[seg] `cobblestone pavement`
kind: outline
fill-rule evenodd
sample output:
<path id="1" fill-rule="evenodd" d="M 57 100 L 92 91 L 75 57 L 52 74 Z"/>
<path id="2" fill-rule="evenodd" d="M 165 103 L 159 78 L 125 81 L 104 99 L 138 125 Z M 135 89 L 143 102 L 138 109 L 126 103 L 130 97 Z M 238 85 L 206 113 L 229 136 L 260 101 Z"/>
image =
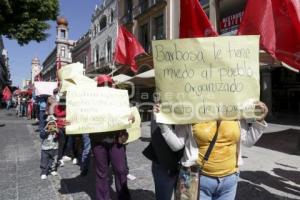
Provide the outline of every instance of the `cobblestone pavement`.
<path id="1" fill-rule="evenodd" d="M 32 125 L 33 121 L 22 118 L 16 118 L 11 110 L 10 112 L 0 110 L 0 122 L 5 122 L 6 126 L 0 128 L 0 200 L 14 199 L 19 200 L 51 200 L 70 199 L 83 200 L 94 199 L 94 173 L 92 169 L 86 177 L 79 177 L 79 166 L 67 162 L 64 167 L 60 168 L 58 177 L 50 177 L 45 181 L 40 180 L 39 158 L 40 154 L 40 142 L 38 137 L 37 126 Z M 243 149 L 244 164 L 241 170 L 240 179 L 236 200 L 289 200 L 300 199 L 300 156 L 296 154 L 296 145 L 300 135 L 300 127 L 274 124 L 270 124 L 267 132 L 253 148 L 249 149 Z M 149 123 L 143 123 L 142 139 L 128 145 L 127 150 L 128 161 L 131 174 L 137 177 L 134 181 L 128 180 L 130 191 L 134 200 L 150 200 L 155 199 L 153 182 L 151 174 L 151 164 L 141 153 L 149 142 Z M 117 199 L 114 190 L 113 178 L 111 178 L 111 182 L 112 200 Z"/>

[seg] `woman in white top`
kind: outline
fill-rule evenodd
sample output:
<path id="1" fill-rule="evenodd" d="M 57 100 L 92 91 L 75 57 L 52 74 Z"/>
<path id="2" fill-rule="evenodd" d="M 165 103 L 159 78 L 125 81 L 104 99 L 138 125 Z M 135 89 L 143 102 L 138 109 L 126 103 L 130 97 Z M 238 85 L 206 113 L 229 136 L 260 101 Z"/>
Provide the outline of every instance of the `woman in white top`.
<path id="1" fill-rule="evenodd" d="M 161 129 L 163 136 L 170 147 L 174 152 L 184 148 L 184 154 L 181 160 L 182 167 L 188 168 L 201 167 L 202 169 L 202 173 L 200 181 L 200 200 L 230 200 L 235 198 L 239 171 L 238 166 L 242 164 L 241 153 L 241 145 L 250 146 L 254 145 L 256 141 L 260 138 L 267 124 L 264 120 L 268 112 L 267 106 L 261 102 L 256 103 L 256 109 L 260 109 L 262 114 L 258 119 L 248 123 L 246 120 L 234 121 L 212 121 L 200 122 L 196 124 L 180 125 L 176 125 L 174 130 L 170 125 L 162 124 L 158 124 Z M 211 142 L 216 133 L 218 131 L 216 142 L 210 154 L 208 161 L 204 161 L 204 157 Z M 154 110 L 159 113 L 159 104 Z"/>

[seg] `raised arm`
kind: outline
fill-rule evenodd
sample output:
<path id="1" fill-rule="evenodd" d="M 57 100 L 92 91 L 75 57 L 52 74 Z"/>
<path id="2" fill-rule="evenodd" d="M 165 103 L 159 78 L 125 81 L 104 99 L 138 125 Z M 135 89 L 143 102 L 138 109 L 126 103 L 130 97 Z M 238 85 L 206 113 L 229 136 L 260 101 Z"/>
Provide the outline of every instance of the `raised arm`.
<path id="1" fill-rule="evenodd" d="M 171 125 L 163 124 L 158 123 L 159 128 L 160 127 L 162 135 L 163 136 L 167 143 L 173 151 L 178 151 L 185 147 L 186 138 L 188 137 L 188 131 L 187 133 L 188 126 L 186 125 L 176 125 L 174 130 Z"/>
<path id="2" fill-rule="evenodd" d="M 268 113 L 268 109 L 266 105 L 262 102 L 258 101 L 260 102 L 256 102 L 255 109 L 260 111 L 258 112 L 262 114 L 252 123 L 247 123 L 246 120 L 242 120 L 241 123 L 241 141 L 243 145 L 250 147 L 254 145 L 260 138 L 262 136 L 263 132 L 267 127 L 267 123 L 264 120 Z"/>
<path id="3" fill-rule="evenodd" d="M 249 124 L 244 120 L 242 120 L 241 123 L 241 143 L 246 146 L 249 147 L 253 146 L 260 138 L 262 135 L 264 131 L 267 126 L 267 123 L 264 121 L 260 122 L 256 122 Z"/>

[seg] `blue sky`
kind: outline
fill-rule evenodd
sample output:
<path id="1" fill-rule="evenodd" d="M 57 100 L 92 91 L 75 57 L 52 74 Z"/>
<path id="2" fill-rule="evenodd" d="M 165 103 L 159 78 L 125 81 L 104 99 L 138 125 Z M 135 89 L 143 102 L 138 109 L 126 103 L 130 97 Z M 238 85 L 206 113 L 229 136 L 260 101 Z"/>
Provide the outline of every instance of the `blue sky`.
<path id="1" fill-rule="evenodd" d="M 39 43 L 35 42 L 31 42 L 27 45 L 21 46 L 15 41 L 4 38 L 4 46 L 8 51 L 10 68 L 11 74 L 11 78 L 14 86 L 21 86 L 22 80 L 30 78 L 31 66 L 31 62 L 33 57 L 37 56 L 42 63 L 47 56 L 53 49 L 55 47 L 56 27 L 56 22 L 50 22 L 51 28 L 48 32 L 50 35 L 47 40 Z M 77 40 L 80 37 L 89 29 L 91 22 L 91 16 L 97 3 L 99 5 L 102 0 L 60 0 L 60 15 L 64 16 L 68 19 L 69 25 L 69 39 Z"/>

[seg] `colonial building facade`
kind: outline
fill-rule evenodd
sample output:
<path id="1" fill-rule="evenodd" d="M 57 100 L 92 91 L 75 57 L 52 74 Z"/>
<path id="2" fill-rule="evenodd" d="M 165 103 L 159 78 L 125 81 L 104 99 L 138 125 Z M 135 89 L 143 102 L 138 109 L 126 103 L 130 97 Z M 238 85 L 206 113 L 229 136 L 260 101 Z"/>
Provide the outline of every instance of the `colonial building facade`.
<path id="1" fill-rule="evenodd" d="M 31 65 L 31 83 L 34 83 L 35 81 L 35 80 L 40 73 L 41 71 L 41 67 L 39 59 L 36 57 L 35 56 L 32 60 Z"/>
<path id="2" fill-rule="evenodd" d="M 87 68 L 86 73 L 91 75 L 94 74 L 100 74 L 109 73 L 115 69 L 113 61 L 113 57 L 115 45 L 115 41 L 117 36 L 118 24 L 118 14 L 117 10 L 118 2 L 117 0 L 104 0 L 102 4 L 96 7 L 92 15 L 90 31 L 91 37 L 91 55 L 92 61 Z"/>
<path id="3" fill-rule="evenodd" d="M 72 62 L 79 62 L 83 64 L 85 71 L 85 72 L 89 70 L 88 67 L 92 65 L 90 65 L 91 61 L 91 52 L 90 37 L 90 33 L 89 31 L 77 40 L 71 52 L 72 54 Z"/>
<path id="4" fill-rule="evenodd" d="M 56 45 L 54 49 L 52 51 L 44 61 L 43 64 L 43 68 L 41 72 L 41 76 L 44 81 L 54 81 L 57 79 L 56 74 L 57 69 L 57 65 L 63 66 L 72 63 L 72 60 L 71 51 L 75 43 L 75 41 L 69 39 L 69 33 L 68 22 L 66 18 L 62 17 L 58 17 L 57 20 L 57 29 L 56 42 L 55 40 Z"/>

